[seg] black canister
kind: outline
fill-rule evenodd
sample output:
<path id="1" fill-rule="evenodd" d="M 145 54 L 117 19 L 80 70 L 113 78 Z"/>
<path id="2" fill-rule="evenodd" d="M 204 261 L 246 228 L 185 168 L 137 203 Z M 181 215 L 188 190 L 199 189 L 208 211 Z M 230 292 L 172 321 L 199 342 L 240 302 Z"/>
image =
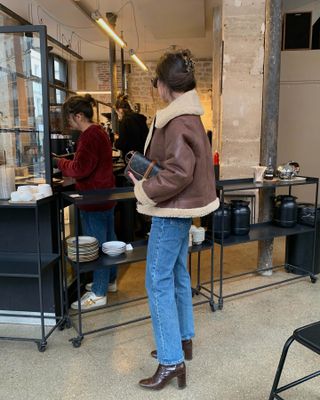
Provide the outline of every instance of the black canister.
<path id="1" fill-rule="evenodd" d="M 231 229 L 233 234 L 238 235 L 247 235 L 250 230 L 250 210 L 248 201 L 240 200 L 231 200 L 232 205 L 231 206 Z"/>
<path id="2" fill-rule="evenodd" d="M 297 208 L 296 197 L 289 195 L 277 195 L 274 200 L 274 215 L 273 220 L 276 225 L 283 227 L 292 227 L 296 225 L 297 221 Z"/>
<path id="3" fill-rule="evenodd" d="M 223 238 L 227 238 L 231 233 L 231 208 L 230 204 L 224 203 L 223 206 L 223 210 L 222 208 L 222 204 L 220 204 L 220 206 L 214 213 L 214 234 L 215 238 L 221 239 L 223 236 Z M 223 229 L 222 226 L 222 222 L 223 224 Z"/>

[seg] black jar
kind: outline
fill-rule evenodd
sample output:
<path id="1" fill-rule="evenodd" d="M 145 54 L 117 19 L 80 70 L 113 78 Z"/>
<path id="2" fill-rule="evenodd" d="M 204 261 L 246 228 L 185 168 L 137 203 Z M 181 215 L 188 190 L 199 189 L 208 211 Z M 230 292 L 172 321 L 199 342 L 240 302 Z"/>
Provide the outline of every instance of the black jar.
<path id="1" fill-rule="evenodd" d="M 222 204 L 220 204 L 220 206 L 214 213 L 214 235 L 216 239 L 227 238 L 231 233 L 231 208 L 230 204 L 226 203 L 224 203 L 223 211 L 222 208 Z M 223 222 L 223 231 L 222 228 L 222 220 Z"/>
<path id="2" fill-rule="evenodd" d="M 250 230 L 250 214 L 251 214 L 248 201 L 240 200 L 231 200 L 232 205 L 231 206 L 231 230 L 234 235 L 247 235 Z"/>
<path id="3" fill-rule="evenodd" d="M 296 197 L 289 195 L 277 195 L 274 200 L 274 215 L 273 220 L 276 225 L 283 227 L 292 227 L 296 225 L 297 221 L 297 210 Z"/>

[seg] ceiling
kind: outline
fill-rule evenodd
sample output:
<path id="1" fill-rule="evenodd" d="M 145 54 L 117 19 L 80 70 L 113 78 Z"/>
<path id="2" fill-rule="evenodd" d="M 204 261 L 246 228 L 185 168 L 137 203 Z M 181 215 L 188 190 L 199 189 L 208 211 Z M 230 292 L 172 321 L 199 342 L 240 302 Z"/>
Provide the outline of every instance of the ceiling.
<path id="1" fill-rule="evenodd" d="M 165 49 L 175 46 L 190 49 L 196 58 L 212 58 L 212 9 L 222 0 L 131 0 L 40 0 L 34 1 L 6 0 L 1 3 L 33 24 L 46 24 L 50 35 L 79 54 L 86 60 L 106 60 L 108 56 L 108 38 L 90 17 L 92 12 L 98 10 L 104 17 L 108 11 L 117 14 L 116 31 L 120 35 L 121 31 L 129 49 L 133 49 L 140 58 L 146 61 L 158 59 Z M 126 49 L 124 58 L 128 59 L 128 53 Z"/>

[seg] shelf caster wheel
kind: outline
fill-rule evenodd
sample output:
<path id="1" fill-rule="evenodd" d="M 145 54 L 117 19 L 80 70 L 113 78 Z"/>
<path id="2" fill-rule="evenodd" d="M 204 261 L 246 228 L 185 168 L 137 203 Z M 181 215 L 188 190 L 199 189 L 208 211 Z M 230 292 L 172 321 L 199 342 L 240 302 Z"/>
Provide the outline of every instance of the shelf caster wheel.
<path id="1" fill-rule="evenodd" d="M 221 310 L 223 309 L 223 301 L 220 301 L 219 299 L 218 305 L 218 309 Z"/>
<path id="2" fill-rule="evenodd" d="M 210 304 L 211 311 L 213 312 L 217 311 L 218 307 L 217 309 L 217 304 L 216 304 L 213 302 L 208 303 Z"/>
<path id="3" fill-rule="evenodd" d="M 317 279 L 316 277 L 312 276 L 310 276 L 311 283 L 314 283 L 312 284 L 316 283 Z"/>
<path id="4" fill-rule="evenodd" d="M 37 345 L 39 353 L 40 352 L 44 352 L 46 350 L 47 344 L 48 343 L 44 342 L 39 343 L 38 341 Z"/>
<path id="5" fill-rule="evenodd" d="M 75 338 L 71 340 L 72 342 L 73 347 L 75 348 L 79 348 L 81 346 L 82 338 Z"/>

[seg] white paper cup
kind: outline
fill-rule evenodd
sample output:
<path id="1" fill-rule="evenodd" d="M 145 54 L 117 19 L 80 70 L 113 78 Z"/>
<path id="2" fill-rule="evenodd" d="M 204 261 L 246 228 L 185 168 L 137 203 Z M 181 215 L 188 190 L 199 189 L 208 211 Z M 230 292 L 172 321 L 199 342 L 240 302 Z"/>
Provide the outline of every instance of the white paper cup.
<path id="1" fill-rule="evenodd" d="M 265 171 L 267 167 L 263 166 L 253 166 L 253 178 L 254 182 L 263 182 L 264 174 Z"/>
<path id="2" fill-rule="evenodd" d="M 192 233 L 193 239 L 192 239 L 194 244 L 200 244 L 204 241 L 205 237 L 205 229 L 203 227 L 199 227 L 194 231 Z"/>

